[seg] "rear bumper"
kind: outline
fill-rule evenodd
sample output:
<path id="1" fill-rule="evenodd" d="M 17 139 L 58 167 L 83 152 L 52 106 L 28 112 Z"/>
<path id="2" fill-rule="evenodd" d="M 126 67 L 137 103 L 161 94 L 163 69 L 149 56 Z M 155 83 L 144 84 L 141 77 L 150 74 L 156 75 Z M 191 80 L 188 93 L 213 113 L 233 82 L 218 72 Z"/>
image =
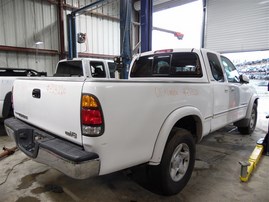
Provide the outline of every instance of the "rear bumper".
<path id="1" fill-rule="evenodd" d="M 56 137 L 48 133 L 23 122 L 15 118 L 6 119 L 4 123 L 7 134 L 16 141 L 18 148 L 28 156 L 34 160 L 41 163 L 48 165 L 73 178 L 78 179 L 85 179 L 94 176 L 99 175 L 100 161 L 98 155 L 92 152 L 88 152 L 83 149 L 83 147 L 62 139 Z"/>

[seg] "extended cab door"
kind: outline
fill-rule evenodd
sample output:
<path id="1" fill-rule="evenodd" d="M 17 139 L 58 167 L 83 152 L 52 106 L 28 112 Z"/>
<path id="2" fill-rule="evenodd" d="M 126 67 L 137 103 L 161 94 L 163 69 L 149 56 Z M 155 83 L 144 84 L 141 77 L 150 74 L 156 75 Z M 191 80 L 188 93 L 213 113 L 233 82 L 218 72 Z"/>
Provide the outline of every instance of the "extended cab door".
<path id="1" fill-rule="evenodd" d="M 204 57 L 208 59 L 206 60 L 205 61 L 206 65 L 210 67 L 209 76 L 212 88 L 213 94 L 213 115 L 211 125 L 211 130 L 213 131 L 222 127 L 227 124 L 227 120 L 229 109 L 229 86 L 227 82 L 225 81 L 224 74 L 218 55 L 212 52 L 204 52 Z"/>
<path id="2" fill-rule="evenodd" d="M 247 109 L 248 103 L 252 94 L 249 90 L 249 89 L 246 83 L 242 83 L 240 80 L 239 74 L 232 62 L 227 58 L 223 56 L 220 56 L 223 67 L 225 74 L 226 79 L 228 83 L 229 89 L 229 117 L 235 121 L 244 117 L 246 113 Z"/>

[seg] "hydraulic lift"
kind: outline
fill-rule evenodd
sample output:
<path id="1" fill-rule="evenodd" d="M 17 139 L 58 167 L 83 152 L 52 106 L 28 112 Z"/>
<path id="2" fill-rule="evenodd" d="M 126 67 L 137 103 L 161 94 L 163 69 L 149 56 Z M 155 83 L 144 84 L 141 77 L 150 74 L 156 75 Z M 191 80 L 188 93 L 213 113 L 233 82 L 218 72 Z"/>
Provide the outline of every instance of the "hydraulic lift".
<path id="1" fill-rule="evenodd" d="M 120 57 L 115 58 L 115 62 L 120 64 L 118 66 L 121 73 L 121 78 L 127 78 L 129 66 L 132 58 L 131 36 L 132 12 L 132 1 L 128 0 L 120 0 L 120 42 L 121 40 L 120 49 Z M 150 51 L 152 48 L 152 30 L 156 30 L 172 34 L 180 40 L 185 36 L 182 33 L 174 31 L 156 27 L 152 27 L 153 0 L 144 0 L 140 1 L 141 5 L 140 18 L 140 23 L 141 45 L 140 52 Z M 73 11 L 67 15 L 68 42 L 68 59 L 72 59 L 78 57 L 77 46 L 77 41 L 79 42 L 84 36 L 76 32 L 76 17 L 88 11 L 88 10 L 98 6 L 103 3 L 110 0 L 98 0 L 94 2 L 81 8 L 77 9 Z"/>
<path id="2" fill-rule="evenodd" d="M 166 29 L 157 27 L 153 27 L 152 30 L 155 30 L 168 33 L 172 34 L 176 37 L 177 37 L 178 40 L 182 40 L 184 36 L 185 35 L 179 32 Z"/>
<path id="3" fill-rule="evenodd" d="M 267 156 L 269 156 L 269 123 L 268 126 L 268 131 L 264 138 L 262 138 L 257 141 L 257 144 L 250 157 L 248 161 L 243 161 L 239 162 L 241 166 L 241 170 L 240 179 L 242 182 L 245 182 L 249 180 L 251 174 L 256 167 L 262 155 L 263 154 Z M 265 117 L 268 119 L 269 117 L 269 115 Z"/>

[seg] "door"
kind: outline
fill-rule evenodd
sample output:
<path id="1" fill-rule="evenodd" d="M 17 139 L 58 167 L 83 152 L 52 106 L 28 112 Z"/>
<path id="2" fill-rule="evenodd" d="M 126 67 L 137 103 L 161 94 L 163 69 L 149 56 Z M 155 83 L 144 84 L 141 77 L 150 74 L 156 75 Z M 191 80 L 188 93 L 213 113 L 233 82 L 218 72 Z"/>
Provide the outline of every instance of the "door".
<path id="1" fill-rule="evenodd" d="M 229 88 L 229 109 L 228 118 L 233 122 L 242 118 L 245 117 L 249 100 L 250 100 L 251 92 L 249 92 L 248 84 L 242 83 L 240 81 L 239 74 L 237 70 L 231 61 L 227 58 L 223 56 L 221 56 L 221 62 L 223 66 L 225 74 L 225 76 L 227 80 Z"/>
<path id="2" fill-rule="evenodd" d="M 213 115 L 211 125 L 211 130 L 213 131 L 222 127 L 227 124 L 227 120 L 229 105 L 229 86 L 228 84 L 225 80 L 223 70 L 219 59 L 217 55 L 213 53 L 207 52 L 207 56 L 211 72 L 209 76 L 211 82 L 214 99 L 213 104 Z"/>

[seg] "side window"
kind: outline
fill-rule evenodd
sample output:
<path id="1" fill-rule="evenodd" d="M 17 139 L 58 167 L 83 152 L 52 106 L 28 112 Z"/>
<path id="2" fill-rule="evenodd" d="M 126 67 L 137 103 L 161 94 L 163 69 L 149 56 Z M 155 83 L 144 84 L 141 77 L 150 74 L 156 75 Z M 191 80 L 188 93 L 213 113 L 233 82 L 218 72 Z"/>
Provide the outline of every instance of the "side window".
<path id="1" fill-rule="evenodd" d="M 209 61 L 210 67 L 212 74 L 213 78 L 217 81 L 221 81 L 222 82 L 224 81 L 224 77 L 223 72 L 221 66 L 221 65 L 217 56 L 218 55 L 216 55 L 212 53 L 207 53 L 207 56 Z"/>
<path id="2" fill-rule="evenodd" d="M 221 56 L 221 60 L 227 77 L 229 83 L 230 82 L 240 82 L 239 75 L 239 74 L 232 62 L 227 58 L 223 56 Z"/>
<path id="3" fill-rule="evenodd" d="M 105 68 L 103 62 L 95 61 L 90 61 L 90 69 L 92 77 L 97 78 L 105 78 L 106 76 Z"/>
<path id="4" fill-rule="evenodd" d="M 115 63 L 111 62 L 108 62 L 108 65 L 110 74 L 110 78 L 115 78 Z"/>

